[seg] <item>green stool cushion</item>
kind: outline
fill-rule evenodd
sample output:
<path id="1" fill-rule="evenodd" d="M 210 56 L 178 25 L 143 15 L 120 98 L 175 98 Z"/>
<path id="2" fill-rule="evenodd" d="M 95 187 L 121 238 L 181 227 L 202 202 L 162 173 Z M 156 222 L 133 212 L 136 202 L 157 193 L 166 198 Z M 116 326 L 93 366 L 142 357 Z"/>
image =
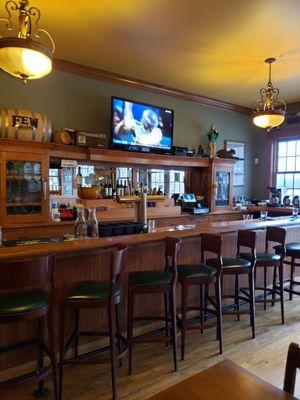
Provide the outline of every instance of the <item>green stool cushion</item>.
<path id="1" fill-rule="evenodd" d="M 64 300 L 101 300 L 105 299 L 109 297 L 110 282 L 106 281 L 82 281 L 76 283 L 66 294 Z M 116 292 L 116 296 L 120 295 L 121 291 L 120 286 Z"/>
<path id="2" fill-rule="evenodd" d="M 251 266 L 251 262 L 245 259 L 239 258 L 223 258 L 223 270 L 231 270 L 243 268 L 247 269 Z M 217 267 L 219 265 L 218 262 L 220 260 L 216 259 L 212 258 L 213 259 L 207 259 L 206 262 L 209 265 L 213 267 Z"/>
<path id="3" fill-rule="evenodd" d="M 179 265 L 178 268 L 179 279 L 199 279 L 203 278 L 204 279 L 213 277 L 217 272 L 215 269 L 209 266 L 205 265 Z"/>
<path id="4" fill-rule="evenodd" d="M 270 262 L 272 263 L 280 260 L 280 255 L 271 253 L 267 253 L 259 252 L 257 254 L 257 259 L 256 259 L 259 263 L 259 261 L 266 262 Z M 249 260 L 251 259 L 251 254 L 249 253 L 240 253 L 240 257 Z"/>
<path id="5" fill-rule="evenodd" d="M 158 286 L 163 285 L 170 284 L 172 280 L 172 274 L 168 272 L 160 271 L 134 271 L 136 272 L 131 272 L 129 275 L 129 281 L 131 285 L 136 286 Z"/>
<path id="6" fill-rule="evenodd" d="M 49 297 L 47 293 L 40 289 L 36 289 L 32 290 L 29 290 L 11 293 L 4 295 L 0 295 L 0 315 L 2 316 L 14 314 L 18 314 L 28 312 L 35 311 L 47 305 L 49 301 Z"/>
<path id="7" fill-rule="evenodd" d="M 297 258 L 300 258 L 300 243 L 287 243 L 286 246 L 286 252 L 287 256 L 293 256 Z"/>

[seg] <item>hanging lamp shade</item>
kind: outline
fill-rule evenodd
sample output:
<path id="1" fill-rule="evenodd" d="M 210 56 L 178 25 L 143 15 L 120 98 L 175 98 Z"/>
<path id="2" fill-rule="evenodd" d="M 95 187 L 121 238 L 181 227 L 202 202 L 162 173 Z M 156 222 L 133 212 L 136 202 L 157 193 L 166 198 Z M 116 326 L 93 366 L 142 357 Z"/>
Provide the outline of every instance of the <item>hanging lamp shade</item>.
<path id="1" fill-rule="evenodd" d="M 268 132 L 273 128 L 280 126 L 285 120 L 286 106 L 285 102 L 279 98 L 279 89 L 273 87 L 271 80 L 271 65 L 277 60 L 274 58 L 269 58 L 264 61 L 269 65 L 269 80 L 266 88 L 260 89 L 260 97 L 254 102 L 252 107 L 253 115 L 253 123 L 257 126 L 261 128 L 267 129 Z"/>
<path id="2" fill-rule="evenodd" d="M 12 30 L 11 11 L 19 11 L 19 24 L 20 22 L 18 37 L 9 37 L 0 39 L 0 66 L 4 71 L 13 76 L 21 79 L 25 83 L 29 80 L 34 79 L 38 79 L 50 73 L 52 69 L 52 60 L 55 47 L 52 39 L 48 32 L 37 25 L 40 18 L 40 11 L 34 7 L 27 9 L 28 1 L 21 1 L 19 6 L 14 2 L 10 1 L 6 3 L 6 8 L 9 14 L 9 18 L 1 18 L 0 21 L 6 21 L 7 30 Z M 49 39 L 51 43 L 51 49 L 42 43 L 38 41 L 42 34 L 46 35 Z M 31 31 L 31 18 L 37 16 L 34 35 L 33 36 Z M 34 36 L 36 40 L 31 39 Z"/>

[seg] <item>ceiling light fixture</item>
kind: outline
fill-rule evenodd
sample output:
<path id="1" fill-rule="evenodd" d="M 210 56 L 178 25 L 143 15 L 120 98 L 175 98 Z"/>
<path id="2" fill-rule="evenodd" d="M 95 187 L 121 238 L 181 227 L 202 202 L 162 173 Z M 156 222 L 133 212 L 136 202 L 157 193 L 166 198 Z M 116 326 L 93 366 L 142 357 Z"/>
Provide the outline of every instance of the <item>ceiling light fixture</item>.
<path id="1" fill-rule="evenodd" d="M 253 115 L 253 123 L 257 126 L 262 128 L 266 128 L 268 132 L 273 128 L 279 126 L 285 121 L 286 104 L 283 100 L 279 98 L 279 89 L 273 87 L 271 80 L 271 69 L 272 63 L 276 62 L 276 58 L 266 58 L 265 63 L 269 64 L 269 79 L 267 84 L 267 88 L 260 89 L 260 97 L 254 102 L 252 107 Z"/>
<path id="2" fill-rule="evenodd" d="M 52 69 L 52 60 L 55 49 L 55 45 L 53 40 L 49 33 L 44 29 L 39 27 L 39 21 L 41 17 L 40 11 L 35 7 L 28 7 L 29 0 L 20 0 L 19 5 L 14 1 L 11 0 L 6 2 L 5 8 L 8 14 L 8 18 L 0 18 L 0 21 L 5 21 L 8 31 L 12 31 L 13 27 L 12 20 L 12 12 L 19 11 L 19 29 L 17 37 L 8 37 L 0 39 L 0 67 L 9 74 L 19 78 L 26 84 L 27 80 L 40 78 L 50 73 Z M 45 45 L 38 40 L 44 35 L 50 40 L 51 48 Z M 34 33 L 32 31 L 32 19 L 35 19 Z"/>

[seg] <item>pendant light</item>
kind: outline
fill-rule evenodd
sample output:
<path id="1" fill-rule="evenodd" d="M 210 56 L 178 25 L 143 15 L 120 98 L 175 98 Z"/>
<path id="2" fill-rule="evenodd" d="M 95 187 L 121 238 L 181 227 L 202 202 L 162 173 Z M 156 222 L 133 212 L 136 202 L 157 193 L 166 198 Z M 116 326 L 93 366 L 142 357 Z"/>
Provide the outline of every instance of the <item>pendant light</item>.
<path id="1" fill-rule="evenodd" d="M 266 88 L 260 89 L 260 97 L 254 102 L 252 107 L 253 115 L 253 122 L 256 126 L 267 129 L 269 131 L 274 128 L 282 124 L 285 120 L 286 104 L 283 100 L 279 98 L 279 89 L 273 87 L 271 80 L 271 71 L 272 65 L 276 60 L 276 58 L 266 58 L 265 63 L 269 64 L 269 79 Z"/>
<path id="2" fill-rule="evenodd" d="M 13 28 L 12 19 L 12 12 L 19 12 L 19 28 L 17 37 L 8 37 L 0 39 L 0 67 L 6 72 L 15 77 L 20 78 L 25 84 L 28 80 L 41 78 L 51 72 L 52 68 L 52 60 L 55 49 L 55 45 L 53 40 L 49 33 L 44 29 L 39 27 L 39 21 L 41 17 L 40 11 L 35 7 L 29 7 L 29 0 L 20 0 L 19 5 L 14 1 L 11 0 L 6 2 L 5 8 L 8 14 L 8 18 L 0 18 L 0 22 L 5 20 L 7 30 L 11 32 Z M 39 41 L 42 35 L 47 37 L 50 42 L 50 48 Z M 34 28 L 32 32 L 32 20 L 35 19 Z"/>

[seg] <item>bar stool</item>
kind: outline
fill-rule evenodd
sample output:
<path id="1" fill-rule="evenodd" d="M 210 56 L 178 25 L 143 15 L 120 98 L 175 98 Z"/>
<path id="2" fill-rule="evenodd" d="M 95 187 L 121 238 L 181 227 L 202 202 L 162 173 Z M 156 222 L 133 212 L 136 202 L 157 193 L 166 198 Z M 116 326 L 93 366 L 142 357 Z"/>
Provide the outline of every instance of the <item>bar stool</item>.
<path id="1" fill-rule="evenodd" d="M 60 305 L 60 358 L 59 381 L 59 400 L 62 400 L 63 376 L 63 367 L 67 364 L 76 364 L 81 362 L 85 364 L 99 364 L 108 360 L 99 361 L 94 359 L 81 358 L 78 354 L 79 335 L 90 336 L 102 336 L 109 337 L 110 341 L 110 357 L 113 399 L 117 399 L 115 370 L 116 362 L 124 357 L 127 351 L 127 346 L 121 349 L 121 342 L 125 342 L 120 333 L 119 326 L 119 313 L 118 308 L 121 298 L 125 257 L 128 247 L 121 244 L 108 249 L 107 252 L 110 257 L 110 281 L 85 281 L 77 282 L 66 294 Z M 107 308 L 109 332 L 91 332 L 79 331 L 79 313 L 80 309 L 95 308 L 103 308 Z M 71 310 L 75 312 L 75 327 L 73 332 L 65 345 L 64 337 L 65 335 L 65 314 L 67 310 Z M 75 357 L 69 359 L 65 359 L 65 354 L 74 340 L 75 347 Z M 116 339 L 117 337 L 118 355 L 116 353 Z M 93 353 L 92 357 L 96 357 Z"/>
<path id="2" fill-rule="evenodd" d="M 256 259 L 256 232 L 244 230 L 239 230 L 237 240 L 237 253 L 236 258 L 222 258 L 222 277 L 225 275 L 231 275 L 235 276 L 235 295 L 222 295 L 222 298 L 233 298 L 235 301 L 235 310 L 231 311 L 223 311 L 222 315 L 237 315 L 238 321 L 240 314 L 250 313 L 250 322 L 252 330 L 252 337 L 255 338 L 255 297 L 254 278 L 254 274 Z M 248 275 L 248 288 L 240 288 L 239 283 L 239 277 L 242 275 Z M 241 247 L 250 248 L 251 260 L 243 259 L 241 256 Z M 218 268 L 220 264 L 220 259 L 206 259 L 206 264 L 214 268 Z M 239 305 L 241 300 L 249 303 L 249 311 L 246 310 L 240 311 Z"/>
<path id="3" fill-rule="evenodd" d="M 162 271 L 136 271 L 129 273 L 128 290 L 128 311 L 127 336 L 129 352 L 129 374 L 132 374 L 132 353 L 134 341 L 138 341 L 133 336 L 133 327 L 134 321 L 148 320 L 159 321 L 165 321 L 166 325 L 166 332 L 167 338 L 161 338 L 151 339 L 151 342 L 164 340 L 168 343 L 172 340 L 173 348 L 174 371 L 177 371 L 177 337 L 176 314 L 176 294 L 177 272 L 177 262 L 179 249 L 181 244 L 181 240 L 170 237 L 166 237 L 165 260 L 165 269 Z M 148 294 L 164 294 L 165 312 L 165 316 L 134 316 L 135 295 Z M 168 339 L 169 323 L 171 326 L 171 334 Z M 147 341 L 147 339 L 139 339 L 139 341 Z"/>
<path id="4" fill-rule="evenodd" d="M 22 382 L 27 383 L 33 381 L 38 381 L 38 389 L 34 394 L 39 397 L 44 396 L 49 392 L 44 386 L 44 378 L 52 372 L 53 376 L 54 398 L 58 400 L 58 388 L 55 352 L 54 334 L 53 313 L 51 301 L 51 294 L 53 290 L 53 269 L 55 256 L 50 255 L 49 256 L 19 259 L 11 261 L 0 261 L 0 324 L 8 324 L 38 320 L 39 334 L 37 339 L 22 342 L 7 346 L 0 349 L 0 354 L 19 349 L 29 345 L 37 345 L 39 350 L 38 357 L 38 369 L 32 372 L 6 381 L 0 384 L 0 389 L 5 389 Z M 45 318 L 47 322 L 49 346 L 46 346 L 44 338 L 44 324 Z M 50 359 L 50 367 L 44 367 L 44 356 L 46 353 Z"/>
<path id="5" fill-rule="evenodd" d="M 286 229 L 277 227 L 267 227 L 266 231 L 265 248 L 265 252 L 256 254 L 255 277 L 255 283 L 256 281 L 257 268 L 263 268 L 264 276 L 264 282 L 263 287 L 257 287 L 255 284 L 255 290 L 259 290 L 264 292 L 264 299 L 256 299 L 256 303 L 264 303 L 264 310 L 266 310 L 266 304 L 271 303 L 273 307 L 276 301 L 281 303 L 281 316 L 282 324 L 284 324 L 284 303 L 283 280 L 283 265 L 284 251 L 279 254 L 269 253 L 269 244 L 270 242 L 279 244 L 275 247 L 285 248 Z M 267 281 L 267 268 L 273 268 L 273 283 L 272 288 L 268 288 Z M 240 253 L 240 257 L 251 260 L 251 254 L 247 253 Z M 277 277 L 277 271 L 278 269 L 279 282 L 279 286 L 276 285 Z M 272 295 L 272 299 L 267 299 L 267 294 Z M 276 300 L 276 295 L 280 296 Z"/>
<path id="6" fill-rule="evenodd" d="M 294 290 L 294 286 L 300 285 L 300 282 L 296 281 L 294 278 L 295 271 L 295 267 L 300 267 L 300 263 L 295 261 L 300 259 L 300 243 L 288 243 L 284 246 L 286 247 L 279 246 L 275 246 L 275 249 L 276 253 L 282 255 L 284 260 L 283 264 L 291 266 L 290 274 L 290 278 L 286 280 L 284 280 L 284 283 L 288 282 L 289 283 L 289 287 L 284 287 L 284 291 L 288 292 L 289 294 L 289 300 L 293 300 L 293 294 L 298 295 L 300 295 L 299 291 Z M 286 260 L 285 257 L 290 257 L 291 259 L 290 261 Z"/>
<path id="7" fill-rule="evenodd" d="M 192 330 L 199 329 L 199 324 L 187 324 L 187 311 L 193 311 L 200 310 L 200 329 L 202 334 L 204 329 L 216 326 L 217 334 L 217 338 L 219 341 L 219 350 L 221 355 L 223 351 L 222 342 L 222 317 L 221 294 L 221 279 L 222 263 L 221 254 L 222 240 L 221 236 L 210 234 L 201 234 L 201 264 L 197 265 L 191 264 L 178 266 L 178 279 L 181 284 L 182 292 L 182 315 L 181 319 L 182 323 L 181 330 L 181 359 L 184 360 L 185 352 L 185 339 L 187 330 Z M 188 287 L 196 285 L 200 287 L 200 306 L 187 306 Z M 205 309 L 203 306 L 203 286 L 204 284 L 207 288 L 209 284 L 214 284 L 215 288 L 215 301 L 206 292 L 205 305 Z M 213 268 L 205 264 L 205 255 L 207 252 L 214 253 L 217 257 L 218 262 Z M 217 318 L 217 323 L 207 324 L 204 325 L 203 316 L 203 312 L 208 312 L 214 314 Z M 208 308 L 208 301 L 212 307 L 213 308 Z"/>

